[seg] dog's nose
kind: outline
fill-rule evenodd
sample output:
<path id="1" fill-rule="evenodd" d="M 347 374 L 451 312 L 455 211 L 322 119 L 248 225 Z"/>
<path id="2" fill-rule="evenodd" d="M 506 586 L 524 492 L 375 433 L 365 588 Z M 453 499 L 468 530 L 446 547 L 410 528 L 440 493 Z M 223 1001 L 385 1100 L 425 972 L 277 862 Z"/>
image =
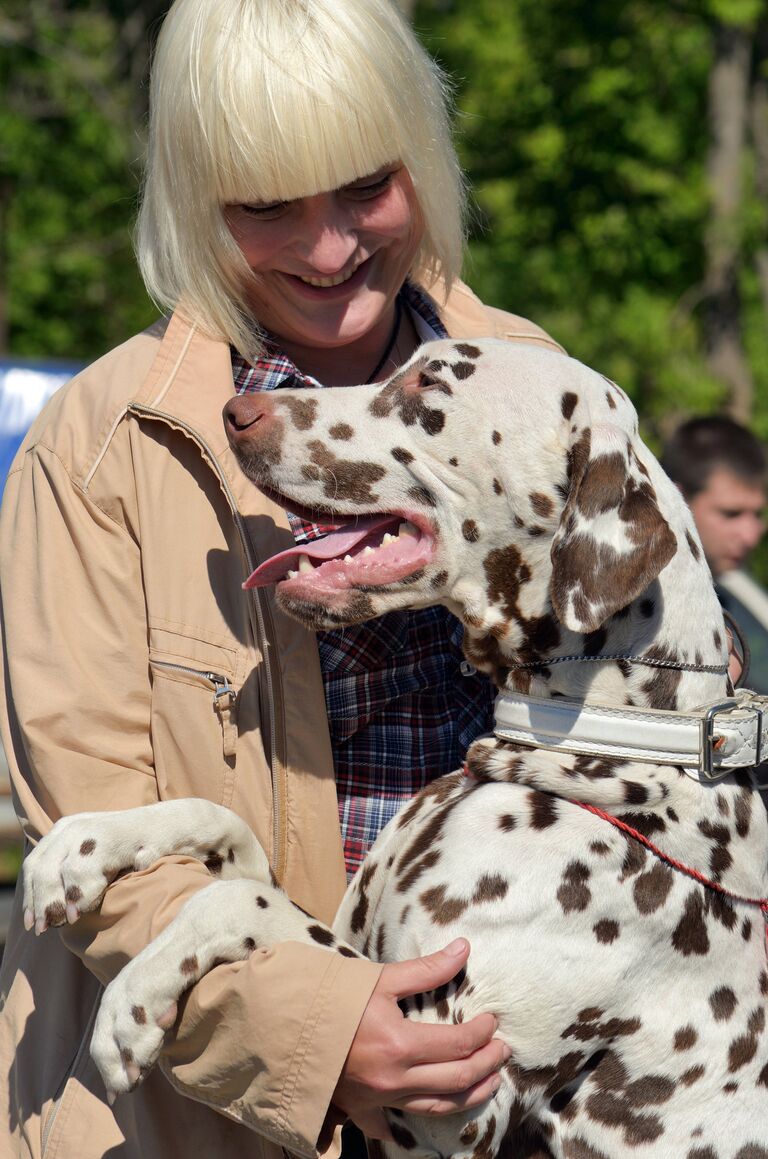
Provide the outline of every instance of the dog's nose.
<path id="1" fill-rule="evenodd" d="M 228 436 L 235 438 L 244 431 L 248 430 L 261 421 L 267 414 L 270 408 L 267 400 L 260 396 L 236 396 L 228 401 L 223 410 L 223 419 Z"/>

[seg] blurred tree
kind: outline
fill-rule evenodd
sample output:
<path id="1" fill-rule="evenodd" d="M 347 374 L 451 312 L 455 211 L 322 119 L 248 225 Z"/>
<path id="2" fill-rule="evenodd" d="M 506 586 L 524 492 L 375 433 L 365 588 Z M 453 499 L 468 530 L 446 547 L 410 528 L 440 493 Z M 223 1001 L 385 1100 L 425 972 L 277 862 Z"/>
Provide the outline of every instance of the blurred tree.
<path id="1" fill-rule="evenodd" d="M 574 354 L 619 381 L 634 397 L 653 441 L 684 415 L 732 404 L 743 415 L 749 408 L 759 430 L 768 435 L 768 328 L 754 256 L 763 253 L 763 286 L 768 286 L 765 200 L 760 200 L 755 179 L 757 150 L 748 147 L 745 113 L 764 126 L 764 157 L 768 157 L 764 90 L 751 87 L 755 79 L 765 85 L 765 72 L 756 67 L 758 18 L 765 8 L 763 0 L 709 0 L 695 6 L 684 1 L 630 0 L 618 5 L 609 0 L 418 0 L 414 24 L 457 83 L 459 146 L 478 200 L 467 276 L 485 298 L 529 315 L 549 328 Z M 725 66 L 727 47 L 736 45 L 742 102 L 730 110 L 718 87 L 717 65 Z M 715 321 L 727 337 L 733 364 L 740 357 L 745 380 L 735 395 L 736 376 L 726 371 Z M 729 136 L 727 163 L 713 133 L 716 121 Z"/>
<path id="2" fill-rule="evenodd" d="M 129 230 L 134 211 L 145 109 L 149 30 L 164 4 L 91 3 L 60 0 L 5 0 L 0 19 L 0 281 L 8 290 L 0 302 L 0 351 L 87 359 L 103 351 L 146 323 L 154 314 L 135 270 Z"/>

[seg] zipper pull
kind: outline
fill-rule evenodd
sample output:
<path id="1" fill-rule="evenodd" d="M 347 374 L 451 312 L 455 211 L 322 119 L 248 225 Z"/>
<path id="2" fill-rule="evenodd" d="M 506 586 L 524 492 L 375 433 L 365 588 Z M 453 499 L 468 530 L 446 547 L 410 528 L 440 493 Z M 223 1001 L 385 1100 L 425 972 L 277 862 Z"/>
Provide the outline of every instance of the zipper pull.
<path id="1" fill-rule="evenodd" d="M 214 673 L 208 672 L 206 676 L 214 686 L 215 690 L 214 695 L 214 707 L 220 712 L 224 707 L 233 708 L 237 698 L 237 691 L 230 685 L 226 676 L 219 675 Z M 222 697 L 230 697 L 229 702 L 226 706 L 222 704 Z"/>
<path id="2" fill-rule="evenodd" d="M 230 684 L 226 676 L 208 672 L 206 676 L 214 686 L 213 706 L 221 721 L 223 745 L 223 754 L 225 758 L 234 758 L 236 751 L 238 734 L 235 717 L 235 708 L 237 697 L 237 691 Z"/>

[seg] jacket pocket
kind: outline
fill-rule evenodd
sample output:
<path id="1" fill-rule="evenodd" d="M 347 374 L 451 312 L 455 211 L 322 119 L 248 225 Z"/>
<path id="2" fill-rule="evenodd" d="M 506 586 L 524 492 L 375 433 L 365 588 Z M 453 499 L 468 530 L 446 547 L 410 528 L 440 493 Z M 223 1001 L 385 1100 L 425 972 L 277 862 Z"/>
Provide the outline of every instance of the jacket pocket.
<path id="1" fill-rule="evenodd" d="M 152 680 L 151 730 L 160 797 L 201 796 L 228 806 L 232 800 L 238 741 L 237 715 L 239 686 L 236 653 L 213 642 L 153 629 L 150 650 L 150 665 Z"/>

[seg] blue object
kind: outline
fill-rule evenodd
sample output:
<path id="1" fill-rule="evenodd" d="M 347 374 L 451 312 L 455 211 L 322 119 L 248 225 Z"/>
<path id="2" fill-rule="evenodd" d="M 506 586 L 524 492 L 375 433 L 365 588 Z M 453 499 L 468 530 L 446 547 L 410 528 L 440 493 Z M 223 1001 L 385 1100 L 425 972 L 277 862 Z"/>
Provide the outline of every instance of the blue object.
<path id="1" fill-rule="evenodd" d="M 33 420 L 55 391 L 82 368 L 82 363 L 14 358 L 1 358 L 0 363 L 0 497 L 9 470 L 16 452 Z"/>

